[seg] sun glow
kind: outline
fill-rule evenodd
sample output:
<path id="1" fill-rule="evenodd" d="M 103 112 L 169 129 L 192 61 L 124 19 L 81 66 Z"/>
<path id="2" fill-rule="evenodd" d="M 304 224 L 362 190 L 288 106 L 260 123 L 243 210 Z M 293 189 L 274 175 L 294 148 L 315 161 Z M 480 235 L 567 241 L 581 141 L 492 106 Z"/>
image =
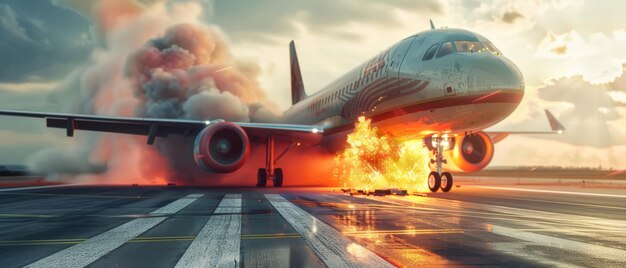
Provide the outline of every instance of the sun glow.
<path id="1" fill-rule="evenodd" d="M 354 132 L 348 135 L 347 139 L 348 147 L 336 157 L 337 171 L 338 176 L 344 181 L 344 186 L 354 189 L 370 191 L 381 189 L 397 188 L 415 192 L 427 191 L 426 181 L 429 171 L 430 153 L 421 140 L 401 141 L 392 137 L 378 133 L 378 129 L 371 126 L 371 120 L 359 116 Z"/>

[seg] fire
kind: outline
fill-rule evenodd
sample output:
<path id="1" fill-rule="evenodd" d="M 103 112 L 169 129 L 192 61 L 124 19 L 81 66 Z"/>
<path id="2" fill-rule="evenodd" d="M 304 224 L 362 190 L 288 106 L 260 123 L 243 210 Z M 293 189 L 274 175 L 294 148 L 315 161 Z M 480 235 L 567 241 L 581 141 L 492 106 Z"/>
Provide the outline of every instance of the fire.
<path id="1" fill-rule="evenodd" d="M 377 128 L 371 126 L 371 120 L 359 116 L 354 132 L 348 135 L 347 139 L 348 147 L 335 158 L 337 166 L 335 174 L 344 180 L 344 186 L 354 189 L 360 189 L 371 191 L 378 189 L 398 188 L 416 192 L 427 191 L 427 186 L 426 182 L 429 170 L 430 153 L 420 140 L 401 141 L 392 137 L 380 134 Z"/>

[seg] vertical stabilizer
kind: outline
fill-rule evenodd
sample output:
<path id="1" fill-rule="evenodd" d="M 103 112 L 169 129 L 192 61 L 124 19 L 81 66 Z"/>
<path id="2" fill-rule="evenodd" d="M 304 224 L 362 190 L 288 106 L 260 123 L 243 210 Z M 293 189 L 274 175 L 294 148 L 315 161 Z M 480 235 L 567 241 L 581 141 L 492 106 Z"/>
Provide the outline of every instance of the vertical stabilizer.
<path id="1" fill-rule="evenodd" d="M 295 104 L 305 98 L 306 98 L 306 94 L 304 89 L 301 72 L 296 52 L 294 41 L 290 41 L 290 57 L 291 79 L 292 103 L 292 105 Z"/>

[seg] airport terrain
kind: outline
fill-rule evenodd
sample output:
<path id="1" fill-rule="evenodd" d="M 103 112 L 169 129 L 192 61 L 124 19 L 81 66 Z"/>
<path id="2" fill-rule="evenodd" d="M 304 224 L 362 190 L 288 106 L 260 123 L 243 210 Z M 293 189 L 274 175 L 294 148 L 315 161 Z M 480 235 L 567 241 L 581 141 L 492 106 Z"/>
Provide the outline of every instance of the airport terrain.
<path id="1" fill-rule="evenodd" d="M 190 267 L 198 263 L 247 267 L 394 266 L 415 267 L 419 265 L 559 266 L 616 267 L 626 265 L 626 202 L 626 191 L 622 189 L 585 188 L 568 186 L 487 185 L 483 183 L 458 182 L 462 185 L 447 193 L 430 193 L 426 196 L 351 196 L 331 188 L 223 188 L 99 186 L 47 186 L 27 188 L 5 188 L 0 191 L 0 266 L 5 267 L 49 267 L 53 266 L 76 267 Z"/>

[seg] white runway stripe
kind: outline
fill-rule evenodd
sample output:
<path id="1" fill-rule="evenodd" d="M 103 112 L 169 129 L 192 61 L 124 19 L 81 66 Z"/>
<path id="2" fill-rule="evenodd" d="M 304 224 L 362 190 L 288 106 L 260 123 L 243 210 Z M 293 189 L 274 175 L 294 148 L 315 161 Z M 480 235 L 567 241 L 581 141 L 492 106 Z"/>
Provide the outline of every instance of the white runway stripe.
<path id="1" fill-rule="evenodd" d="M 265 196 L 278 212 L 293 226 L 296 231 L 302 235 L 325 264 L 329 267 L 396 267 L 391 264 L 377 255 L 347 238 L 338 231 L 322 221 L 316 218 L 279 195 L 275 194 L 266 194 Z"/>
<path id="2" fill-rule="evenodd" d="M 626 198 L 626 195 L 607 194 L 599 193 L 580 192 L 566 191 L 560 191 L 550 190 L 538 189 L 520 188 L 506 187 L 488 186 L 468 185 L 464 187 L 480 188 L 491 189 L 502 190 L 515 191 L 530 192 L 541 193 L 556 194 L 575 195 L 595 197 L 601 197 L 622 198 Z"/>
<path id="3" fill-rule="evenodd" d="M 108 231 L 83 242 L 49 256 L 25 267 L 84 267 L 95 261 L 134 238 L 160 223 L 164 220 L 166 215 L 176 213 L 191 204 L 204 195 L 198 194 L 191 194 L 183 198 L 175 201 L 150 213 L 153 215 L 163 215 L 162 217 L 142 218 L 136 219 Z"/>
<path id="4" fill-rule="evenodd" d="M 70 187 L 77 186 L 84 186 L 89 184 L 63 184 L 62 185 L 58 185 L 38 186 L 28 187 L 8 188 L 2 188 L 1 187 L 0 192 L 2 192 L 16 191 L 29 190 L 48 189 L 49 188 Z"/>
<path id="5" fill-rule="evenodd" d="M 492 225 L 492 232 L 497 234 L 522 240 L 549 247 L 557 247 L 561 249 L 578 252 L 583 254 L 587 254 L 596 258 L 603 258 L 618 261 L 623 261 L 626 256 L 626 250 L 588 243 L 539 234 L 500 226 Z"/>
<path id="6" fill-rule="evenodd" d="M 177 264 L 176 267 L 239 267 L 240 261 L 241 218 L 242 202 L 242 194 L 227 194 L 217 207 L 214 213 L 209 219 Z"/>

